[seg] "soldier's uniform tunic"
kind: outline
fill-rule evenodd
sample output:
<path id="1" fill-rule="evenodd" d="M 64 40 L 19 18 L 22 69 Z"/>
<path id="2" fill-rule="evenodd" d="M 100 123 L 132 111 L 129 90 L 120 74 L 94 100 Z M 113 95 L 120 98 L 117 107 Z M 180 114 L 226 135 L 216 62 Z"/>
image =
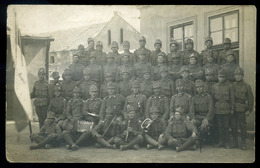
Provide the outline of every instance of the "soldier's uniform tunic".
<path id="1" fill-rule="evenodd" d="M 84 66 L 82 64 L 78 63 L 73 63 L 68 66 L 70 69 L 72 73 L 71 78 L 73 81 L 80 81 L 83 77 L 83 72 Z"/>
<path id="2" fill-rule="evenodd" d="M 98 118 L 90 115 L 87 113 L 93 113 L 91 114 L 99 115 L 100 107 L 101 109 L 102 100 L 99 98 L 91 98 L 87 99 L 87 100 L 83 102 L 83 112 L 85 115 L 85 120 L 90 122 L 94 122 L 95 124 L 95 126 L 98 122 Z"/>
<path id="3" fill-rule="evenodd" d="M 159 108 L 161 117 L 166 120 L 168 119 L 169 115 L 169 102 L 166 96 L 162 95 L 156 96 L 157 95 L 152 95 L 152 96 L 148 98 L 146 106 L 146 118 L 149 118 L 150 114 L 150 108 L 151 106 L 155 106 Z"/>
<path id="4" fill-rule="evenodd" d="M 184 111 L 183 113 L 183 117 L 184 115 L 185 117 L 189 114 L 189 110 L 191 103 L 191 97 L 192 99 L 191 95 L 190 95 L 186 93 L 179 93 L 172 96 L 170 103 L 170 116 L 173 116 L 175 111 L 176 111 L 177 108 L 182 107 Z"/>
<path id="5" fill-rule="evenodd" d="M 235 81 L 234 72 L 239 66 L 237 64 L 233 63 L 226 62 L 226 63 L 221 65 L 220 68 L 221 69 L 225 71 L 226 73 L 226 79 L 230 81 L 230 82 L 234 82 Z"/>
<path id="6" fill-rule="evenodd" d="M 131 89 L 132 85 L 130 81 L 131 80 L 126 80 L 128 81 L 120 81 L 118 84 L 118 93 L 124 96 L 125 97 L 129 96 L 129 94 L 130 96 L 132 92 Z"/>
<path id="7" fill-rule="evenodd" d="M 213 63 L 207 63 L 201 68 L 203 68 L 205 76 L 208 75 L 206 76 L 211 76 L 212 80 L 212 81 L 217 82 L 218 82 L 218 74 L 219 66 L 217 64 Z"/>
<path id="8" fill-rule="evenodd" d="M 97 51 L 97 49 L 94 53 L 94 55 L 96 58 L 96 63 L 101 66 L 104 66 L 106 62 L 107 53 L 106 55 L 106 53 L 102 51 Z"/>
<path id="9" fill-rule="evenodd" d="M 140 48 L 134 51 L 134 63 L 135 65 L 138 61 L 139 63 L 139 57 L 140 53 L 141 53 L 145 52 L 146 54 L 145 62 L 147 63 L 151 63 L 151 51 L 148 49 L 144 48 Z"/>
<path id="10" fill-rule="evenodd" d="M 87 66 L 86 67 L 84 71 L 88 71 L 90 75 L 90 76 L 89 80 L 96 82 L 96 83 L 98 86 L 99 87 L 100 87 L 103 80 L 102 67 L 100 65 L 94 64 L 90 64 Z"/>
<path id="11" fill-rule="evenodd" d="M 174 81 L 173 81 L 170 79 L 165 78 L 167 79 L 162 79 L 160 80 L 161 86 L 161 94 L 167 97 L 168 100 L 170 100 L 173 95 L 174 95 L 176 91 L 175 90 L 175 85 Z"/>
<path id="12" fill-rule="evenodd" d="M 112 75 L 112 80 L 115 81 L 116 79 L 116 75 L 118 67 L 119 66 L 115 63 L 111 63 L 113 64 L 108 64 L 104 65 L 103 70 L 103 74 L 107 73 L 111 73 Z"/>
<path id="13" fill-rule="evenodd" d="M 153 95 L 153 84 L 152 80 L 145 80 L 145 79 L 141 81 L 140 86 L 140 93 L 144 95 L 148 98 Z"/>
<path id="14" fill-rule="evenodd" d="M 74 81 L 70 80 L 67 80 L 69 81 L 64 80 L 61 85 L 62 93 L 63 93 L 63 97 L 68 101 L 73 97 L 73 90 L 75 87 L 76 86 L 79 84 Z"/>
<path id="15" fill-rule="evenodd" d="M 197 64 L 195 65 L 188 65 L 189 73 L 190 71 L 189 79 L 194 82 L 195 80 L 199 79 L 203 79 L 204 77 L 204 72 L 202 68 Z"/>
<path id="16" fill-rule="evenodd" d="M 175 64 L 168 66 L 169 75 L 168 73 L 169 80 L 170 79 L 171 79 L 175 81 L 176 80 L 181 78 L 181 76 L 180 71 L 182 66 L 180 65 L 176 65 Z"/>
<path id="17" fill-rule="evenodd" d="M 195 94 L 195 86 L 193 81 L 189 80 L 184 80 L 183 78 L 184 84 L 184 92 L 192 96 Z"/>
<path id="18" fill-rule="evenodd" d="M 165 131 L 167 127 L 165 120 L 161 119 L 156 119 L 158 120 L 154 120 L 151 124 L 148 129 L 148 132 L 146 134 L 150 136 L 152 136 L 150 137 L 157 141 L 158 140 L 160 135 L 164 133 L 165 133 Z"/>
<path id="19" fill-rule="evenodd" d="M 206 81 L 205 84 L 204 91 L 212 96 L 213 92 L 212 94 L 212 86 L 217 83 L 213 81 Z"/>

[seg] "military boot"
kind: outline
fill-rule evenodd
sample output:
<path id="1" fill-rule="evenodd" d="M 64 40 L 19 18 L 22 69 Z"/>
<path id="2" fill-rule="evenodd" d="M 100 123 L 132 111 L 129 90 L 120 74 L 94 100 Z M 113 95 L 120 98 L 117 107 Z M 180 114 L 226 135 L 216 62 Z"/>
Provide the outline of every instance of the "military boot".
<path id="1" fill-rule="evenodd" d="M 191 146 L 195 144 L 197 142 L 194 140 L 195 139 L 189 138 L 186 142 L 179 147 L 176 147 L 176 151 L 178 152 L 183 151 L 187 149 Z"/>
<path id="2" fill-rule="evenodd" d="M 135 145 L 137 145 L 140 141 L 140 139 L 141 138 L 137 137 L 135 138 L 130 142 L 126 145 L 120 145 L 120 149 L 122 150 L 126 150 L 131 148 Z"/>
<path id="3" fill-rule="evenodd" d="M 91 134 L 90 132 L 84 132 L 75 143 L 75 145 L 79 145 L 85 140 L 89 138 L 90 138 Z"/>
<path id="4" fill-rule="evenodd" d="M 168 146 L 172 147 L 176 148 L 174 147 L 181 146 L 180 142 L 179 144 L 177 140 L 178 139 L 171 139 L 169 140 L 168 141 Z"/>
<path id="5" fill-rule="evenodd" d="M 246 143 L 246 138 L 245 137 L 241 137 L 241 149 L 243 150 L 247 150 Z"/>
<path id="6" fill-rule="evenodd" d="M 214 146 L 215 147 L 222 147 L 223 145 L 223 137 L 224 139 L 223 134 L 223 129 L 219 129 L 218 133 L 219 135 L 219 143 Z"/>
<path id="7" fill-rule="evenodd" d="M 232 148 L 238 148 L 238 138 L 237 129 L 232 129 L 232 133 L 233 141 L 231 146 L 229 147 Z"/>
<path id="8" fill-rule="evenodd" d="M 66 133 L 63 133 L 63 136 L 66 143 L 68 143 L 68 145 L 66 145 L 67 150 L 68 149 L 71 149 L 71 147 L 74 143 L 72 139 L 72 138 L 68 132 L 64 132 Z"/>
<path id="9" fill-rule="evenodd" d="M 99 143 L 106 147 L 107 148 L 116 149 L 116 145 L 112 145 L 109 143 L 103 138 L 99 138 L 98 140 L 98 144 Z"/>
<path id="10" fill-rule="evenodd" d="M 32 150 L 35 149 L 44 148 L 46 144 L 47 144 L 53 140 L 53 138 L 48 137 L 46 138 L 37 145 L 33 146 L 30 146 L 31 151 Z"/>
<path id="11" fill-rule="evenodd" d="M 229 138 L 229 129 L 225 129 L 224 132 L 224 146 L 226 149 L 230 149 Z"/>

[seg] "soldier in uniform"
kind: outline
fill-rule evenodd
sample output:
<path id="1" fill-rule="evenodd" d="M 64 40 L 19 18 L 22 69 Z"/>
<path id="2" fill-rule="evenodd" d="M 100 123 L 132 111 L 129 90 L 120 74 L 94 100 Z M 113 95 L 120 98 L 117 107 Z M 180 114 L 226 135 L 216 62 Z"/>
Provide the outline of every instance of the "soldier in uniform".
<path id="1" fill-rule="evenodd" d="M 207 55 L 208 55 L 210 51 L 213 58 L 212 63 L 217 64 L 218 56 L 218 52 L 212 49 L 213 44 L 213 40 L 212 37 L 208 36 L 210 37 L 206 37 L 205 39 L 205 43 L 206 49 L 202 50 L 201 53 L 202 62 L 202 66 L 206 64 L 207 64 L 208 58 L 207 60 Z"/>
<path id="2" fill-rule="evenodd" d="M 182 66 L 181 69 L 181 75 L 184 82 L 184 92 L 192 96 L 194 95 L 195 91 L 195 87 L 194 82 L 189 79 L 189 68 L 186 66 Z"/>
<path id="3" fill-rule="evenodd" d="M 151 79 L 151 73 L 150 69 L 144 69 L 143 74 L 143 78 L 140 82 L 140 93 L 145 95 L 148 98 L 153 95 L 153 81 Z"/>
<path id="4" fill-rule="evenodd" d="M 219 66 L 215 63 L 213 61 L 214 57 L 213 56 L 213 52 L 210 51 L 212 50 L 208 50 L 207 53 L 204 53 L 205 59 L 207 60 L 205 65 L 202 67 L 204 71 L 205 75 L 205 79 L 206 78 L 210 79 L 210 81 L 217 82 L 218 80 L 218 72 Z"/>
<path id="5" fill-rule="evenodd" d="M 95 50 L 94 54 L 96 58 L 96 62 L 98 65 L 103 66 L 105 65 L 107 56 L 106 56 L 107 54 L 101 50 L 103 50 L 103 43 L 101 41 L 97 41 L 96 46 L 96 52 Z"/>
<path id="6" fill-rule="evenodd" d="M 162 52 L 161 49 L 162 45 L 162 41 L 160 39 L 156 39 L 154 44 L 155 50 L 151 52 L 151 59 L 152 63 L 151 61 L 152 66 L 156 66 L 158 64 L 157 59 L 158 54 Z"/>
<path id="7" fill-rule="evenodd" d="M 191 103 L 191 95 L 188 94 L 184 92 L 184 80 L 180 79 L 177 79 L 176 82 L 176 86 L 177 94 L 173 95 L 170 102 L 170 120 L 172 120 L 174 116 L 174 112 L 175 112 L 177 108 L 181 107 L 183 109 L 183 113 L 182 116 L 187 118 L 187 119 L 191 118 L 189 116 L 189 110 Z"/>
<path id="8" fill-rule="evenodd" d="M 87 64 L 87 58 L 85 54 L 85 50 L 83 45 L 81 43 L 78 47 L 77 53 L 76 53 L 79 57 L 79 63 L 83 65 L 85 67 Z"/>
<path id="9" fill-rule="evenodd" d="M 188 120 L 182 115 L 182 108 L 180 107 L 181 108 L 177 108 L 174 114 L 174 118 L 170 121 L 167 128 L 165 132 L 165 137 L 167 141 L 168 146 L 176 149 L 177 152 L 183 151 L 188 149 L 192 150 L 196 150 L 196 144 L 198 132 L 197 128 Z"/>
<path id="10" fill-rule="evenodd" d="M 176 62 L 175 64 L 173 59 L 176 58 L 181 58 L 181 53 L 182 55 L 181 51 L 178 51 L 178 42 L 174 40 L 171 40 L 170 43 L 170 53 L 167 55 L 166 60 L 166 64 L 170 67 L 173 65 L 177 65 Z M 180 61 L 179 59 L 178 64 L 179 66 L 181 62 Z"/>
<path id="11" fill-rule="evenodd" d="M 223 46 L 223 50 L 219 52 L 218 62 L 217 62 L 219 66 L 220 66 L 225 63 L 226 63 L 227 59 L 226 61 L 226 56 L 227 52 L 234 51 L 230 48 L 231 46 L 231 40 L 229 38 L 225 38 L 224 41 Z M 234 60 L 233 60 L 235 64 L 239 65 L 239 57 L 238 55 L 234 53 L 235 54 L 234 56 Z"/>
<path id="12" fill-rule="evenodd" d="M 100 98 L 103 99 L 107 96 L 108 96 L 107 85 L 110 81 L 110 83 L 113 82 L 112 79 L 112 74 L 108 72 L 109 73 L 105 73 L 105 79 L 103 83 L 100 88 Z M 117 89 L 117 86 L 116 87 Z"/>
<path id="13" fill-rule="evenodd" d="M 172 62 L 171 62 L 170 66 L 168 63 L 169 72 L 168 77 L 173 80 L 176 81 L 176 80 L 181 78 L 181 74 L 180 73 L 181 67 L 182 67 L 180 63 L 181 59 L 181 53 L 179 52 L 175 53 L 173 53 L 171 57 Z"/>
<path id="14" fill-rule="evenodd" d="M 74 81 L 79 81 L 83 79 L 83 71 L 84 67 L 83 65 L 79 63 L 79 56 L 76 54 L 74 54 L 73 57 L 73 63 L 68 66 L 69 70 L 70 69 L 72 73 L 71 79 Z"/>
<path id="15" fill-rule="evenodd" d="M 113 41 L 111 45 L 112 54 L 114 55 L 114 62 L 118 65 L 120 65 L 120 59 L 121 57 L 119 53 L 118 52 L 119 46 L 118 48 L 118 43 L 115 41 Z"/>
<path id="16" fill-rule="evenodd" d="M 105 97 L 102 102 L 101 108 L 99 114 L 100 120 L 104 120 L 104 119 L 106 115 L 106 110 L 107 108 L 111 108 L 114 109 L 116 115 L 120 114 L 120 113 L 122 114 L 123 109 L 125 102 L 125 97 L 119 94 L 116 94 L 116 84 L 113 82 L 109 82 L 107 85 L 108 96 Z"/>
<path id="17" fill-rule="evenodd" d="M 133 69 L 134 73 L 133 71 L 134 77 L 132 77 L 136 80 L 141 81 L 143 77 L 143 70 L 146 69 L 150 69 L 151 72 L 152 70 L 152 65 L 146 61 L 146 56 L 147 58 L 146 51 L 144 49 L 143 50 L 139 50 L 138 53 L 139 60 L 138 62 L 134 64 Z"/>
<path id="18" fill-rule="evenodd" d="M 201 59 L 199 53 L 195 50 L 193 49 L 194 45 L 194 43 L 192 39 L 187 39 L 185 42 L 186 49 L 183 52 L 183 54 L 181 60 L 181 64 L 184 65 L 188 65 L 189 63 L 189 59 L 191 58 L 189 58 L 191 54 L 194 54 L 196 58 L 197 57 L 198 58 L 197 61 L 200 66 L 201 64 Z"/>
<path id="19" fill-rule="evenodd" d="M 133 66 L 134 62 L 134 54 L 129 51 L 130 47 L 130 42 L 128 41 L 124 41 L 123 44 L 123 49 L 124 51 L 121 55 L 120 61 L 120 65 L 125 64 L 126 66 L 126 64 L 130 66 Z M 129 56 L 127 61 L 122 60 L 125 58 L 122 58 L 126 55 L 127 55 Z"/>
<path id="20" fill-rule="evenodd" d="M 232 148 L 234 148 L 238 147 L 238 138 L 237 127 L 239 123 L 239 125 L 241 132 L 241 148 L 242 150 L 246 150 L 246 137 L 247 133 L 246 124 L 246 118 L 253 110 L 254 103 L 254 99 L 252 91 L 250 85 L 243 80 L 244 74 L 244 72 L 242 68 L 238 67 L 234 72 L 236 80 L 233 84 L 235 101 L 235 106 L 234 113 L 231 117 L 231 124 L 233 140 Z"/>
<path id="21" fill-rule="evenodd" d="M 122 82 L 121 80 L 118 84 L 118 93 L 124 96 L 125 97 L 129 96 L 130 94 L 131 96 L 131 85 L 132 85 L 130 80 L 131 78 L 130 71 L 129 73 L 128 69 L 123 68 L 122 70 L 121 68 L 122 74 Z"/>
<path id="22" fill-rule="evenodd" d="M 234 63 L 234 53 L 231 49 L 230 51 L 226 52 L 226 63 L 222 64 L 220 67 L 220 69 L 224 70 L 226 73 L 226 79 L 230 81 L 231 82 L 235 82 L 235 78 L 234 71 L 239 67 L 238 65 Z"/>
<path id="23" fill-rule="evenodd" d="M 144 94 L 140 94 L 139 92 L 140 88 L 140 85 L 138 81 L 133 81 L 131 91 L 132 89 L 132 94 L 126 97 L 125 105 L 124 106 L 123 113 L 126 119 L 127 117 L 127 106 L 129 105 L 133 107 L 135 109 L 138 120 L 143 121 L 145 117 L 145 113 L 146 109 L 147 98 Z"/>
<path id="24" fill-rule="evenodd" d="M 85 50 L 86 62 L 87 62 L 86 67 L 89 63 L 89 57 L 91 54 L 91 53 L 96 51 L 94 47 L 95 45 L 95 43 L 93 39 L 92 38 L 88 38 L 88 46 L 86 52 Z"/>
<path id="25" fill-rule="evenodd" d="M 209 130 L 208 129 L 209 126 L 213 124 L 212 123 L 214 115 L 214 108 L 213 110 L 214 105 L 213 100 L 210 94 L 204 92 L 204 82 L 201 80 L 199 79 L 195 81 L 195 85 L 197 93 L 192 97 L 191 102 L 190 109 L 191 123 L 197 127 L 199 131 L 201 138 L 206 138 L 206 136 Z"/>
<path id="26" fill-rule="evenodd" d="M 215 103 L 214 109 L 217 122 L 219 139 L 219 143 L 214 146 L 219 147 L 225 146 L 223 147 L 227 148 L 230 148 L 229 143 L 229 126 L 230 117 L 234 112 L 234 91 L 230 83 L 226 80 L 225 75 L 226 75 L 225 71 L 221 70 L 218 72 L 218 76 L 219 82 L 212 87 L 212 94 L 213 100 Z"/>
<path id="27" fill-rule="evenodd" d="M 34 104 L 35 106 L 35 110 L 38 117 L 39 122 L 39 126 L 40 128 L 42 127 L 47 116 L 47 111 L 49 103 L 49 98 L 48 83 L 45 79 L 45 70 L 44 68 L 40 68 L 38 72 L 38 74 L 39 80 L 35 82 L 33 89 L 33 90 L 30 96 L 31 98 L 35 98 Z"/>
<path id="28" fill-rule="evenodd" d="M 127 70 L 130 74 L 131 78 L 133 77 L 133 69 L 132 64 L 129 63 L 130 54 L 132 53 L 126 53 L 128 52 L 124 53 L 121 56 L 121 64 L 118 68 L 116 74 L 116 82 L 122 81 L 122 72 L 123 70 Z"/>
<path id="29" fill-rule="evenodd" d="M 91 85 L 97 85 L 97 83 L 96 82 L 91 80 L 90 78 L 91 74 L 91 71 L 90 70 L 92 69 L 86 68 L 83 70 L 84 80 L 80 82 L 79 87 L 81 91 L 81 98 L 84 100 L 88 100 L 86 99 L 90 98 L 89 90 Z"/>
<path id="30" fill-rule="evenodd" d="M 80 97 L 80 88 L 76 86 L 73 90 L 73 97 L 72 99 L 68 101 L 66 112 L 67 119 L 69 122 L 67 126 L 67 129 L 63 131 L 63 135 L 65 140 L 68 145 L 66 145 L 67 149 L 76 150 L 80 149 L 79 148 L 79 146 L 77 146 L 83 143 L 83 142 L 90 139 L 91 138 L 91 134 L 90 130 L 84 131 L 85 132 L 80 132 L 77 127 L 78 120 L 79 121 L 84 120 L 83 105 L 83 101 Z"/>
<path id="31" fill-rule="evenodd" d="M 36 134 L 32 134 L 32 140 L 39 144 L 35 145 L 31 145 L 30 148 L 31 150 L 36 149 L 44 148 L 47 149 L 51 148 L 53 145 L 57 146 L 58 144 L 62 139 L 62 133 L 60 128 L 55 122 L 55 115 L 53 112 L 49 112 L 45 121 L 44 120 L 44 125 L 41 127 L 40 132 Z"/>
<path id="32" fill-rule="evenodd" d="M 153 106 L 155 106 L 159 108 L 160 112 L 160 118 L 162 118 L 166 121 L 168 120 L 169 114 L 169 103 L 167 97 L 161 94 L 161 83 L 158 81 L 154 81 L 153 83 L 153 87 L 154 95 L 148 98 L 146 106 L 146 118 L 149 118 L 150 111 L 150 107 Z"/>
<path id="33" fill-rule="evenodd" d="M 102 67 L 100 65 L 96 64 L 96 58 L 94 54 L 95 53 L 91 53 L 89 57 L 89 65 L 85 67 L 87 68 L 84 69 L 84 71 L 88 71 L 90 72 L 90 76 L 89 80 L 96 82 L 97 86 L 100 87 L 102 82 L 103 82 Z"/>
<path id="34" fill-rule="evenodd" d="M 108 63 L 104 65 L 103 68 L 103 74 L 108 73 L 110 73 L 112 76 L 112 81 L 114 81 L 115 83 L 116 78 L 116 74 L 118 67 L 118 65 L 114 62 L 115 58 L 114 54 L 110 52 L 111 53 L 108 53 L 106 62 Z"/>
<path id="35" fill-rule="evenodd" d="M 50 101 L 53 97 L 54 99 L 54 88 L 57 84 L 60 85 L 61 83 L 59 80 L 60 77 L 59 72 L 55 71 L 54 71 L 51 76 L 53 79 L 53 81 L 50 81 L 49 87 L 48 91 L 49 89 L 49 93 Z"/>
<path id="36" fill-rule="evenodd" d="M 160 114 L 159 108 L 155 106 L 153 107 L 154 106 L 150 107 L 150 117 L 152 121 L 147 130 L 147 131 L 144 132 L 144 138 L 147 143 L 147 149 L 152 149 L 156 147 L 157 148 L 160 150 L 161 150 L 166 147 L 162 144 L 165 144 L 165 138 L 163 138 L 165 133 L 166 127 L 167 127 L 166 124 L 165 120 L 159 118 Z"/>
<path id="37" fill-rule="evenodd" d="M 169 101 L 171 98 L 175 93 L 175 85 L 174 81 L 170 80 L 172 79 L 167 78 L 168 76 L 168 68 L 166 67 L 161 67 L 160 70 L 160 76 L 163 77 L 159 80 L 161 84 L 161 93 L 166 96 Z"/>
<path id="38" fill-rule="evenodd" d="M 156 81 L 160 80 L 161 78 L 160 69 L 163 67 L 168 68 L 166 64 L 166 57 L 165 53 L 161 52 L 156 56 L 157 58 L 156 64 L 157 65 L 153 66 L 153 80 Z"/>
<path id="39" fill-rule="evenodd" d="M 63 96 L 68 102 L 73 96 L 73 90 L 78 84 L 78 83 L 74 81 L 73 82 L 71 78 L 72 74 L 71 70 L 68 68 L 67 67 L 64 71 L 64 73 L 62 75 L 63 81 L 61 85 L 60 85 L 62 90 Z"/>
<path id="40" fill-rule="evenodd" d="M 200 65 L 199 65 L 197 61 L 198 61 L 198 57 L 194 54 L 192 54 L 188 57 L 190 57 L 189 60 L 190 64 L 188 66 L 187 64 L 190 73 L 189 74 L 189 79 L 194 82 L 197 79 L 203 79 L 204 77 L 204 72 Z"/>
<path id="41" fill-rule="evenodd" d="M 139 57 L 140 53 L 146 52 L 145 53 L 146 57 L 144 61 L 144 62 L 149 63 L 151 63 L 151 51 L 149 49 L 145 48 L 146 43 L 146 39 L 143 35 L 139 40 L 140 48 L 135 50 L 134 53 L 134 64 L 138 62 L 139 62 Z"/>

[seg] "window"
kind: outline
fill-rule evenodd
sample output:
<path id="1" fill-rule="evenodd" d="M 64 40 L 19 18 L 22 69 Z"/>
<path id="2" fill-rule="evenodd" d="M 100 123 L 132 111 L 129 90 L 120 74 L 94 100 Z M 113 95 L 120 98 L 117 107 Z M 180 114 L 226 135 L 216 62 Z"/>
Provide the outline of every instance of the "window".
<path id="1" fill-rule="evenodd" d="M 170 29 L 170 35 L 172 39 L 176 40 L 179 44 L 179 50 L 184 50 L 185 48 L 183 44 L 184 44 L 185 40 L 189 38 L 193 40 L 194 40 L 194 26 L 193 22 L 188 22 L 186 23 L 174 26 L 173 25 Z"/>
<path id="2" fill-rule="evenodd" d="M 221 46 L 222 46 L 223 42 L 225 38 L 230 38 L 232 43 L 231 46 L 234 46 L 231 48 L 238 48 L 239 40 L 239 11 L 237 10 L 238 11 L 234 11 L 222 14 L 215 16 L 209 17 L 209 37 L 210 35 L 213 39 L 214 46 L 217 48 Z"/>
<path id="3" fill-rule="evenodd" d="M 50 59 L 50 63 L 55 63 L 55 61 L 54 56 L 51 56 Z"/>
<path id="4" fill-rule="evenodd" d="M 111 45 L 111 30 L 108 30 L 108 45 Z"/>
<path id="5" fill-rule="evenodd" d="M 123 29 L 121 27 L 120 32 L 120 42 L 122 45 L 123 41 Z"/>

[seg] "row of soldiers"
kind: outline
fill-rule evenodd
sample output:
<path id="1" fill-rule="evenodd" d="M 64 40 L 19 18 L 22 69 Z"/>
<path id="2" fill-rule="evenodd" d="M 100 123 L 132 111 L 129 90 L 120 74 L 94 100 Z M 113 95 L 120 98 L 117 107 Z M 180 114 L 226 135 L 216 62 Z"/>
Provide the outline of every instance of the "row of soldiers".
<path id="1" fill-rule="evenodd" d="M 232 147 L 238 147 L 237 125 L 239 124 L 241 131 L 241 148 L 246 150 L 246 117 L 253 109 L 253 95 L 250 86 L 243 81 L 244 71 L 238 66 L 234 72 L 234 82 L 227 78 L 228 74 L 222 69 L 217 71 L 217 76 L 218 82 L 214 84 L 207 83 L 210 78 L 205 76 L 206 82 L 200 79 L 195 79 L 195 83 L 189 80 L 190 70 L 184 66 L 180 73 L 181 79 L 177 79 L 175 82 L 176 93 L 169 98 L 167 94 L 162 93 L 163 88 L 161 80 L 156 81 L 152 81 L 152 95 L 150 96 L 140 93 L 141 85 L 144 81 L 136 78 L 130 82 L 131 86 L 131 95 L 124 96 L 118 92 L 117 82 L 112 81 L 108 81 L 106 86 L 107 94 L 103 99 L 98 98 L 98 94 L 102 87 L 93 81 L 88 90 L 83 90 L 79 87 L 82 82 L 90 82 L 89 78 L 83 81 L 71 81 L 72 73 L 68 68 L 63 75 L 63 83 L 49 84 L 43 79 L 45 74 L 44 69 L 39 69 L 39 81 L 36 82 L 31 96 L 36 98 L 35 103 L 37 116 L 38 114 L 41 129 L 40 133 L 32 136 L 34 140 L 41 138 L 38 145 L 30 147 L 33 149 L 44 147 L 48 148 L 53 141 L 65 140 L 68 149 L 77 150 L 80 144 L 87 142 L 93 137 L 96 141 L 96 147 L 120 148 L 122 150 L 133 148 L 136 149 L 145 141 L 148 149 L 156 147 L 161 150 L 166 146 L 173 147 L 178 151 L 189 149 L 196 150 L 196 145 L 197 137 L 202 137 L 206 135 L 210 127 L 216 126 L 218 134 L 219 142 L 214 146 L 219 147 L 223 146 L 229 149 L 229 137 L 230 119 L 233 139 Z M 81 133 L 77 128 L 77 123 L 82 120 L 93 123 L 90 130 L 86 130 Z M 52 119 L 53 127 L 43 125 L 45 118 L 40 118 L 45 113 L 49 112 L 47 120 Z M 186 81 L 192 83 L 193 93 L 187 92 Z M 86 92 L 91 96 L 85 100 L 81 95 L 81 92 Z M 162 79 L 167 77 L 167 71 L 160 71 Z M 145 128 L 145 118 L 151 118 L 151 122 Z M 48 96 L 52 93 L 53 89 L 54 97 L 49 101 Z M 146 72 L 143 77 L 150 75 L 150 70 Z M 72 96 L 67 97 L 68 92 L 72 92 Z M 190 61 L 195 57 L 191 56 Z M 215 118 L 216 124 L 213 123 Z M 66 85 L 69 83 L 74 85 Z"/>

